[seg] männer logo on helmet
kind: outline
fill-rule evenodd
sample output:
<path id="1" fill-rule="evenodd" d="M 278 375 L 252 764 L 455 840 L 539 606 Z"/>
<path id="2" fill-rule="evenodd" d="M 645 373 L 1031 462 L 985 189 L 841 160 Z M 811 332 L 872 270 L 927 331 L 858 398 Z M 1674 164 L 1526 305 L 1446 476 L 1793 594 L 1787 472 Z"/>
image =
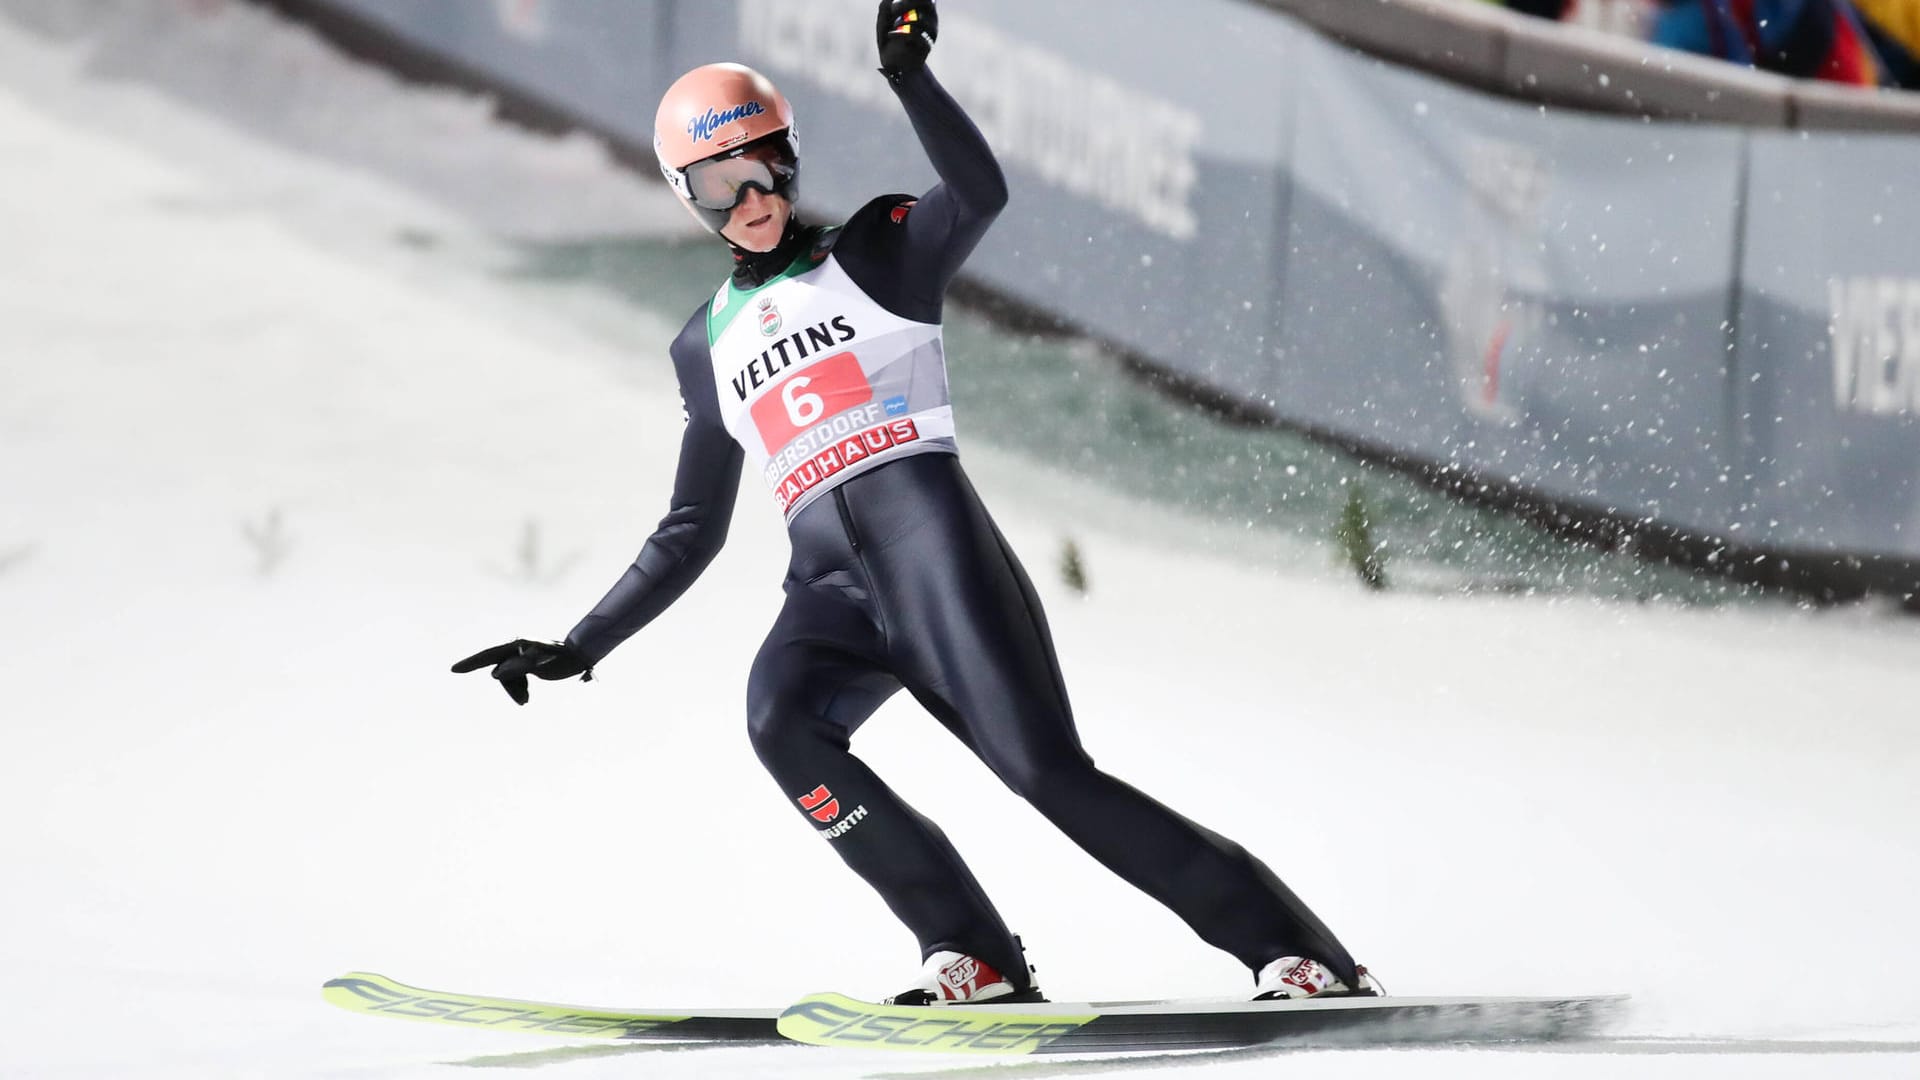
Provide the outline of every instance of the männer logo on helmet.
<path id="1" fill-rule="evenodd" d="M 688 121 L 688 134 L 696 142 L 711 140 L 718 129 L 747 118 L 763 114 L 766 110 L 758 101 L 752 101 L 721 111 L 709 108 L 705 114 L 694 117 Z"/>

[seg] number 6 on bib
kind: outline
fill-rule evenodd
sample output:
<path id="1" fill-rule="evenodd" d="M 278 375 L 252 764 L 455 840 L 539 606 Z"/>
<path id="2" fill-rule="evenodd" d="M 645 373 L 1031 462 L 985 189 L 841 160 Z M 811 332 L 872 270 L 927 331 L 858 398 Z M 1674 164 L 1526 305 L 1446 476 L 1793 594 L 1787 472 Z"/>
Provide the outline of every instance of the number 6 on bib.
<path id="1" fill-rule="evenodd" d="M 795 426 L 804 427 L 817 421 L 825 411 L 824 401 L 819 395 L 797 393 L 812 383 L 811 377 L 800 375 L 787 381 L 780 391 L 782 398 L 785 402 L 790 420 Z"/>
<path id="2" fill-rule="evenodd" d="M 873 400 L 872 389 L 854 353 L 844 352 L 820 360 L 790 375 L 761 396 L 750 408 L 751 417 L 769 452 L 775 452 L 808 427 L 841 412 Z"/>

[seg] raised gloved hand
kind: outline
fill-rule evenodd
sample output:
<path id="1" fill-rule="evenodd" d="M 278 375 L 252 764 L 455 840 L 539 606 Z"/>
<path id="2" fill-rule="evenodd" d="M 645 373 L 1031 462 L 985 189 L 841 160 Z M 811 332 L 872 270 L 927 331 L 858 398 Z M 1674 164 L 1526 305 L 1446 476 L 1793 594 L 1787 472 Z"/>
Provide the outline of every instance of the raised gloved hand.
<path id="1" fill-rule="evenodd" d="M 531 675 L 544 680 L 558 680 L 580 675 L 585 682 L 592 678 L 591 662 L 573 647 L 565 643 L 532 641 L 521 639 L 481 651 L 454 664 L 451 670 L 455 673 L 465 673 L 492 665 L 492 674 L 516 703 L 524 705 L 530 700 L 527 677 Z"/>
<path id="2" fill-rule="evenodd" d="M 938 16 L 934 0 L 880 0 L 877 24 L 877 38 L 881 70 L 890 77 L 896 77 L 920 70 L 924 67 L 931 47 L 938 35 Z"/>

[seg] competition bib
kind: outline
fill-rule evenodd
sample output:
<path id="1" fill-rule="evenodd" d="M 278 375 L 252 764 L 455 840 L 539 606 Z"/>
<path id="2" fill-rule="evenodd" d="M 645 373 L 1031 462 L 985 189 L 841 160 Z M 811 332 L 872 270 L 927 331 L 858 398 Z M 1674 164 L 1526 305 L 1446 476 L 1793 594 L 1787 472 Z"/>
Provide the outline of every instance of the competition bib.
<path id="1" fill-rule="evenodd" d="M 727 428 L 775 496 L 786 518 L 848 478 L 895 458 L 915 453 L 956 451 L 940 326 L 902 318 L 881 307 L 853 282 L 830 253 L 818 248 L 802 254 L 781 276 L 753 290 L 741 290 L 729 279 L 708 308 L 707 327 L 718 400 Z"/>

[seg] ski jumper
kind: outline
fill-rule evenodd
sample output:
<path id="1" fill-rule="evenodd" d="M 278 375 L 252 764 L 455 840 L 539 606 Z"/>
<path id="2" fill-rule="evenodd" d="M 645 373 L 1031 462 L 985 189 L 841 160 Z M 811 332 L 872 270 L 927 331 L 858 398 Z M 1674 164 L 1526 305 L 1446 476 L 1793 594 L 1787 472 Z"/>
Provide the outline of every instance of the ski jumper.
<path id="1" fill-rule="evenodd" d="M 924 957 L 948 949 L 984 959 L 1024 990 L 1031 982 L 1019 946 L 978 882 L 938 826 L 905 803 L 849 749 L 851 736 L 882 703 L 903 687 L 1014 791 L 1101 863 L 1175 912 L 1203 938 L 1254 969 L 1282 955 L 1317 957 L 1350 985 L 1359 985 L 1349 952 L 1269 869 L 1239 846 L 1097 769 L 1080 743 L 1036 591 L 960 468 L 939 329 L 945 288 L 1006 201 L 1005 180 L 984 138 L 929 72 L 921 71 L 890 80 L 941 180 L 924 195 L 876 198 L 839 229 L 792 229 L 768 269 L 739 271 L 688 322 L 671 347 L 687 416 L 670 511 L 625 575 L 567 639 L 595 663 L 684 593 L 724 542 L 741 472 L 750 462 L 786 516 L 792 547 L 784 605 L 754 663 L 748 686 L 748 729 L 756 753 L 787 796 L 917 937 Z"/>

